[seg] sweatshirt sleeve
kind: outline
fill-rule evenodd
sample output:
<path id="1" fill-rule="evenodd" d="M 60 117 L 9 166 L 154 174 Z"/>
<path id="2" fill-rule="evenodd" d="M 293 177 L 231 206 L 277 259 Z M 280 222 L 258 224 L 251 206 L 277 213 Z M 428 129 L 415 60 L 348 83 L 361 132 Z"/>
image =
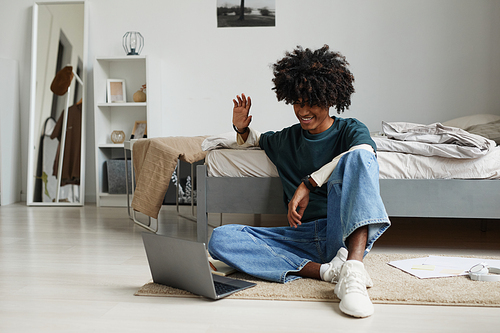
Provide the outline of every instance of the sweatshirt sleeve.
<path id="1" fill-rule="evenodd" d="M 237 133 L 237 144 L 242 148 L 255 147 L 259 147 L 259 142 L 261 134 L 261 133 L 255 130 L 250 127 L 248 127 L 249 131 L 250 131 L 248 137 L 246 141 L 244 141 L 241 135 Z"/>

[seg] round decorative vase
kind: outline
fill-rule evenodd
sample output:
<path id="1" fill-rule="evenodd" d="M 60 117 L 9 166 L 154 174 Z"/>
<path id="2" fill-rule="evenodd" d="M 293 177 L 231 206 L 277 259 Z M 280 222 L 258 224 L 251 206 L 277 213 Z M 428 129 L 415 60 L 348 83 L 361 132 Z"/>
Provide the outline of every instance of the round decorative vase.
<path id="1" fill-rule="evenodd" d="M 145 102 L 146 100 L 146 95 L 143 91 L 139 90 L 133 94 L 133 98 L 134 102 Z"/>
<path id="2" fill-rule="evenodd" d="M 111 141 L 116 144 L 119 144 L 124 142 L 125 140 L 125 134 L 123 131 L 119 130 L 116 130 L 111 133 Z"/>

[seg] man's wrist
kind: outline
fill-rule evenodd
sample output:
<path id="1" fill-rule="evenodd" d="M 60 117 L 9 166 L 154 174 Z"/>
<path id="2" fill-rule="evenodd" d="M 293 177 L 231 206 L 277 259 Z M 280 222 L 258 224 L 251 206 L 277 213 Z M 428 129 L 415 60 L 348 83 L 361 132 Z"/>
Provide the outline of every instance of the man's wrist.
<path id="1" fill-rule="evenodd" d="M 315 186 L 317 185 L 315 181 L 309 175 L 301 179 L 301 181 L 306 187 L 310 192 L 315 192 L 317 187 Z"/>
<path id="2" fill-rule="evenodd" d="M 248 127 L 246 127 L 242 130 L 238 129 L 233 123 L 233 128 L 237 133 L 241 135 L 241 134 L 245 134 L 248 130 Z"/>

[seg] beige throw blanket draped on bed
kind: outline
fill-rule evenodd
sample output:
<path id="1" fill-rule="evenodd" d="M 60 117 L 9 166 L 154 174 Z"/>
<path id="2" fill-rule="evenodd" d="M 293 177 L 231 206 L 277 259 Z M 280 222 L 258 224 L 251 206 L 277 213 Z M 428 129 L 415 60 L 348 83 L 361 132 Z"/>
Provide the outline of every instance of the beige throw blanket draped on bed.
<path id="1" fill-rule="evenodd" d="M 207 136 L 200 136 L 196 137 L 172 137 L 145 139 L 141 139 L 134 143 L 133 150 L 133 161 L 135 174 L 136 186 L 133 199 L 131 205 L 133 209 L 154 218 L 158 218 L 158 214 L 169 185 L 171 177 L 177 165 L 178 159 L 190 163 L 196 162 L 205 158 L 206 154 L 201 148 L 201 144 Z"/>

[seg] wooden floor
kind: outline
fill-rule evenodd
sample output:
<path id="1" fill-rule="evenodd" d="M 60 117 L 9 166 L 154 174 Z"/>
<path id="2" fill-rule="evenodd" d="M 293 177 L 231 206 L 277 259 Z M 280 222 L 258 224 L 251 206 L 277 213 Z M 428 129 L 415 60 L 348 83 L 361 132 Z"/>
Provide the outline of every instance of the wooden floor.
<path id="1" fill-rule="evenodd" d="M 90 205 L 81 208 L 27 207 L 21 203 L 0 207 L 0 332 L 247 332 L 459 332 L 498 332 L 500 325 L 500 308 L 388 305 L 375 305 L 375 315 L 365 319 L 354 319 L 341 314 L 337 303 L 230 300 L 211 301 L 203 299 L 137 297 L 132 294 L 151 278 L 140 235 L 143 229 L 134 225 L 123 208 L 100 208 Z M 478 254 L 500 256 L 500 221 L 489 222 L 487 232 L 480 231 L 480 221 L 393 219 L 393 225 L 374 247 L 374 253 L 405 252 L 428 254 Z M 196 226 L 194 222 L 178 217 L 174 207 L 163 207 L 159 233 L 189 239 L 196 239 Z M 225 216 L 224 222 L 238 222 L 239 216 Z"/>

